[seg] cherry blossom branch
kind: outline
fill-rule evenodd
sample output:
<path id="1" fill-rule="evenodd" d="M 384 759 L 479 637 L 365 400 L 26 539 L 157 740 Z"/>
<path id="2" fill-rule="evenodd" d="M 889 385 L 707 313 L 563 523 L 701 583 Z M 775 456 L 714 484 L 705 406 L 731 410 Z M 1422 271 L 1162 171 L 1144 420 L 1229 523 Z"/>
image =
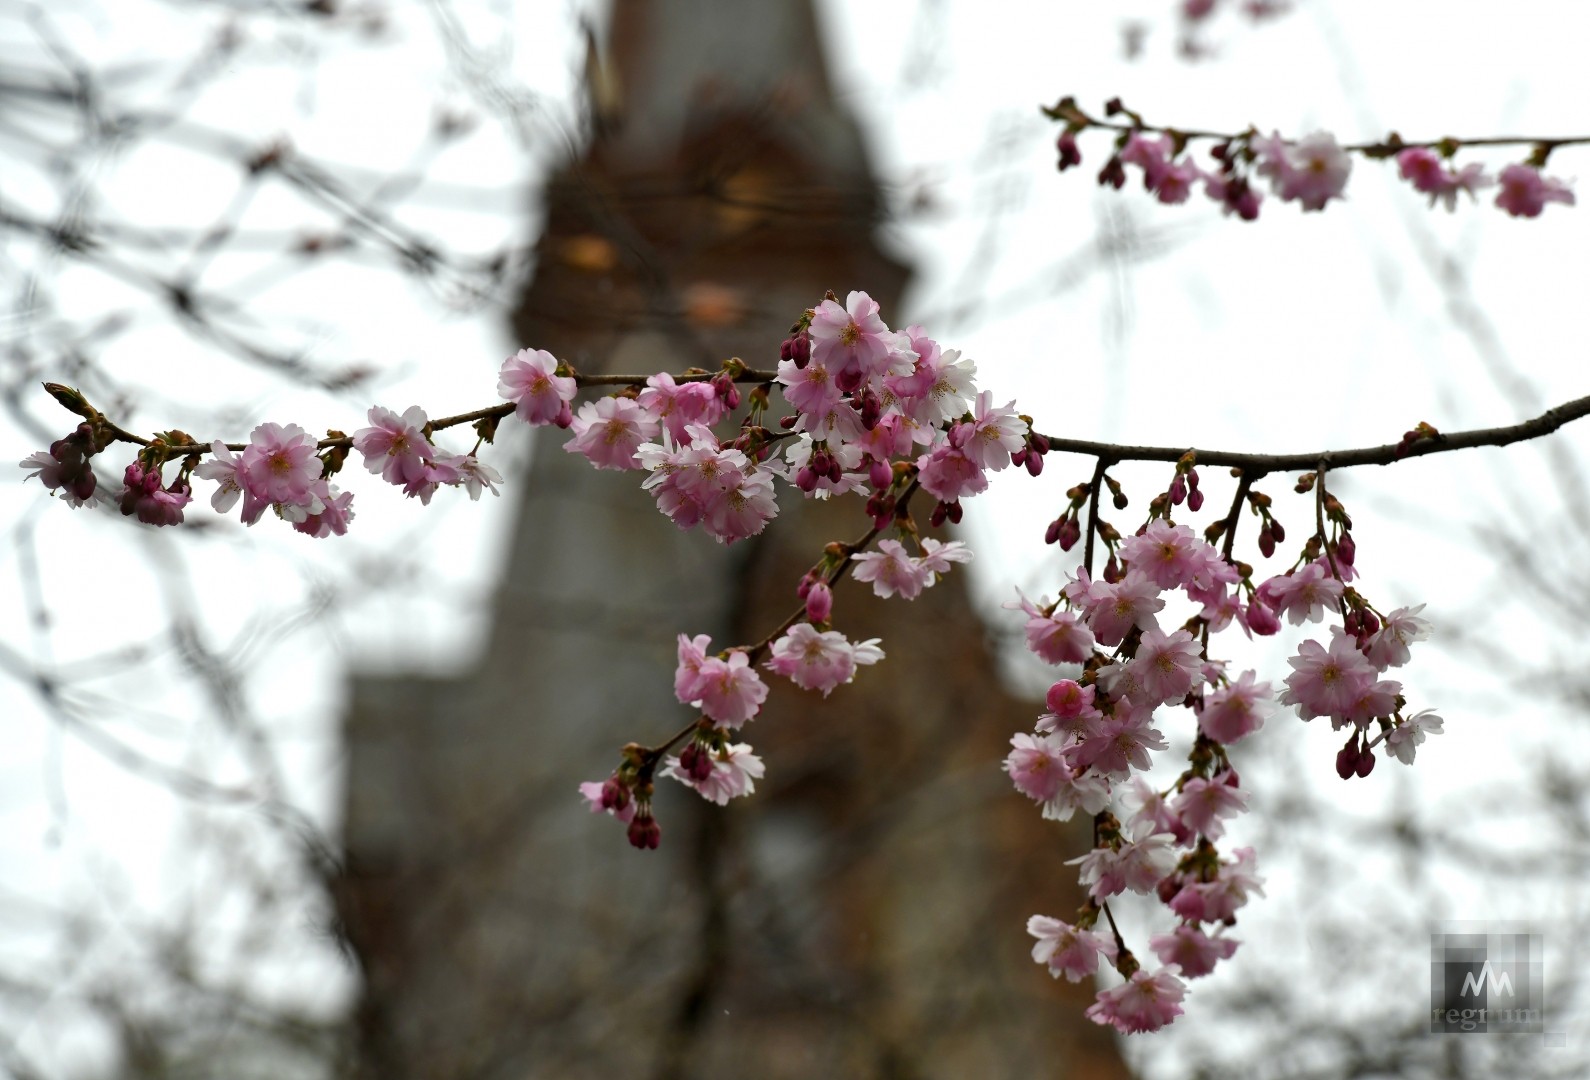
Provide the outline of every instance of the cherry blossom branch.
<path id="1" fill-rule="evenodd" d="M 1257 219 L 1264 196 L 1255 188 L 1255 179 L 1269 180 L 1272 193 L 1282 201 L 1298 201 L 1305 211 L 1322 211 L 1331 200 L 1343 198 L 1355 154 L 1374 160 L 1396 159 L 1400 176 L 1420 192 L 1454 211 L 1459 193 L 1477 201 L 1480 189 L 1500 186 L 1494 205 L 1515 217 L 1538 217 L 1549 203 L 1575 204 L 1576 198 L 1568 183 L 1540 175 L 1551 153 L 1559 147 L 1590 143 L 1590 136 L 1548 137 L 1504 136 L 1407 141 L 1393 131 L 1385 140 L 1341 146 L 1330 132 L 1317 131 L 1298 139 L 1282 138 L 1277 131 L 1266 137 L 1255 126 L 1236 133 L 1153 125 L 1115 98 L 1105 104 L 1106 117 L 1125 116 L 1126 120 L 1100 119 L 1082 110 L 1070 96 L 1041 109 L 1047 117 L 1066 125 L 1057 141 L 1058 167 L 1062 172 L 1083 162 L 1076 135 L 1091 128 L 1115 133 L 1113 152 L 1098 175 L 1098 183 L 1120 189 L 1127 181 L 1126 166 L 1140 168 L 1145 188 L 1165 204 L 1185 204 L 1197 184 L 1228 213 L 1249 221 Z M 1461 148 L 1532 146 L 1525 162 L 1509 164 L 1493 177 L 1481 163 L 1469 162 L 1460 169 L 1448 164 Z M 1191 140 L 1210 140 L 1213 168 L 1202 167 L 1185 153 Z"/>
<path id="2" fill-rule="evenodd" d="M 1098 119 L 1077 106 L 1074 96 L 1066 96 L 1051 107 L 1041 107 L 1044 114 L 1053 120 L 1065 121 L 1073 133 L 1087 129 L 1113 130 L 1120 133 L 1145 132 L 1164 135 L 1182 142 L 1197 139 L 1230 142 L 1249 138 L 1259 133 L 1253 126 L 1241 132 L 1220 131 L 1149 124 L 1138 113 L 1123 105 L 1118 97 L 1105 104 L 1105 116 L 1127 116 L 1129 121 Z M 1446 137 L 1424 140 L 1405 140 L 1397 132 L 1390 132 L 1385 140 L 1343 145 L 1342 150 L 1374 159 L 1391 157 L 1405 149 L 1433 149 L 1449 156 L 1461 147 L 1530 146 L 1543 149 L 1544 155 L 1561 146 L 1590 145 L 1590 135 L 1555 137 L 1508 135 L 1480 137 Z M 1545 164 L 1543 155 L 1536 164 Z"/>

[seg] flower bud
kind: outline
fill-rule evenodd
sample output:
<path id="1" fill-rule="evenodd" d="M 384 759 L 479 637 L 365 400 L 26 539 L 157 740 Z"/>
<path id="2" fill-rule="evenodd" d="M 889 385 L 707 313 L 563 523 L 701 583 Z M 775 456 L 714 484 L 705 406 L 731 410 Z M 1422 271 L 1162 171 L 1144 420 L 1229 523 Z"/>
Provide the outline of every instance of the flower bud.
<path id="1" fill-rule="evenodd" d="M 1357 775 L 1361 778 L 1367 777 L 1375 767 L 1376 759 L 1372 750 L 1365 748 L 1359 753 L 1356 769 Z"/>
<path id="2" fill-rule="evenodd" d="M 873 486 L 880 490 L 885 490 L 893 483 L 893 472 L 888 462 L 874 459 L 870 466 L 870 480 Z"/>
<path id="3" fill-rule="evenodd" d="M 628 827 L 627 836 L 629 843 L 637 849 L 654 850 L 659 846 L 661 832 L 648 807 L 644 817 L 638 810 Z"/>
<path id="4" fill-rule="evenodd" d="M 1355 742 L 1350 742 L 1340 750 L 1336 758 L 1336 770 L 1340 778 L 1345 780 L 1352 778 L 1358 768 L 1358 757 Z"/>
<path id="5" fill-rule="evenodd" d="M 604 810 L 615 811 L 622 811 L 628 804 L 630 800 L 630 790 L 618 780 L 616 776 L 611 776 L 603 783 L 601 791 L 601 806 Z"/>
<path id="6" fill-rule="evenodd" d="M 1058 162 L 1056 167 L 1062 172 L 1070 168 L 1081 164 L 1082 158 L 1074 133 L 1068 130 L 1060 135 L 1057 141 Z"/>
<path id="7" fill-rule="evenodd" d="M 1185 501 L 1187 493 L 1187 487 L 1182 475 L 1178 474 L 1174 478 L 1170 486 L 1169 491 L 1171 502 L 1176 505 L 1180 505 Z"/>
<path id="8" fill-rule="evenodd" d="M 1058 542 L 1062 550 L 1068 551 L 1080 540 L 1080 528 L 1075 517 L 1066 517 L 1059 529 Z"/>
<path id="9" fill-rule="evenodd" d="M 1261 600 L 1255 598 L 1246 609 L 1246 625 L 1255 635 L 1270 636 L 1280 632 L 1281 624 L 1276 614 Z"/>
<path id="10" fill-rule="evenodd" d="M 865 378 L 859 368 L 845 368 L 834 376 L 834 385 L 843 393 L 849 394 L 860 388 Z"/>
<path id="11" fill-rule="evenodd" d="M 814 624 L 828 623 L 832 608 L 832 595 L 830 587 L 826 582 L 820 580 L 813 584 L 806 597 L 805 610 L 808 621 Z"/>
<path id="12" fill-rule="evenodd" d="M 1347 566 L 1353 566 L 1356 553 L 1356 546 L 1349 531 L 1344 531 L 1341 535 L 1337 545 L 1336 558 Z"/>
<path id="13" fill-rule="evenodd" d="M 1270 526 L 1266 525 L 1260 532 L 1258 539 L 1258 546 L 1262 555 L 1267 558 L 1271 557 L 1275 554 L 1276 539 Z"/>
<path id="14" fill-rule="evenodd" d="M 1058 518 L 1049 523 L 1046 529 L 1044 540 L 1046 545 L 1052 545 L 1057 543 L 1059 539 L 1061 529 L 1067 519 L 1065 518 Z"/>
<path id="15" fill-rule="evenodd" d="M 1029 453 L 1026 458 L 1025 463 L 1026 469 L 1031 476 L 1036 477 L 1040 475 L 1042 471 L 1044 460 L 1042 456 L 1036 453 Z"/>
<path id="16" fill-rule="evenodd" d="M 1204 502 L 1204 494 L 1195 487 L 1188 492 L 1187 505 L 1190 511 L 1196 512 L 1200 510 Z"/>

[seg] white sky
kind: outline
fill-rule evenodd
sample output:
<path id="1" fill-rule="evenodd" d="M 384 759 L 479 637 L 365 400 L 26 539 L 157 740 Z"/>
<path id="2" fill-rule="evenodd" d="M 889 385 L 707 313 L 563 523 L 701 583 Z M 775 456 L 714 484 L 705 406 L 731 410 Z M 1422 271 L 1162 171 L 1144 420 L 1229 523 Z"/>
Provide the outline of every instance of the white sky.
<path id="1" fill-rule="evenodd" d="M 1588 390 L 1570 319 L 1585 295 L 1590 206 L 1516 222 L 1487 204 L 1431 213 L 1387 164 L 1356 161 L 1347 204 L 1313 216 L 1270 201 L 1257 225 L 1224 219 L 1208 203 L 1162 208 L 1136 188 L 1101 193 L 1092 182 L 1107 140 L 1083 135 L 1084 168 L 1055 174 L 1052 129 L 1036 108 L 1069 92 L 1092 111 L 1116 93 L 1153 122 L 1300 134 L 1322 126 L 1342 137 L 1583 133 L 1590 80 L 1581 58 L 1590 10 L 1557 2 L 1487 5 L 1318 1 L 1257 31 L 1223 20 L 1219 60 L 1190 66 L 1171 56 L 1169 4 L 914 4 L 901 1 L 825 5 L 833 63 L 870 135 L 883 177 L 908 189 L 927 181 L 937 213 L 911 218 L 891 238 L 920 274 L 896 327 L 914 320 L 978 361 L 981 385 L 1016 401 L 1050 433 L 1135 442 L 1280 452 L 1385 443 L 1422 419 L 1448 430 L 1513 422 Z M 70 694 L 116 738 L 228 785 L 250 773 L 211 703 L 164 685 L 167 602 L 152 565 L 185 566 L 212 648 L 261 657 L 244 693 L 285 750 L 290 799 L 324 821 L 335 803 L 337 694 L 346 665 L 448 666 L 476 646 L 484 627 L 466 601 L 486 594 L 499 564 L 511 503 L 440 498 L 425 512 L 354 469 L 358 516 L 348 541 L 312 542 L 267 524 L 175 538 L 51 505 L 13 481 L 0 491 L 0 637 L 33 662 L 80 671 L 160 630 L 139 663 L 108 664 Z M 199 910 L 230 868 L 191 856 L 196 842 L 168 793 L 118 767 L 43 715 L 30 691 L 8 683 L 0 793 L 0 951 L 14 959 L 60 945 L 47 929 L 55 911 L 90 911 L 102 925 L 63 976 L 55 1001 L 10 1034 L 66 1077 L 92 1065 L 101 1047 L 76 1021 L 71 996 L 136 965 L 146 926 L 196 920 L 225 941 L 245 909 Z M 394 5 L 392 42 L 377 48 L 334 47 L 312 83 L 282 65 L 240 65 L 193 119 L 263 139 L 288 129 L 304 153 L 380 172 L 410 161 L 436 102 L 469 103 L 447 79 L 424 4 Z M 1340 480 L 1357 525 L 1365 592 L 1382 607 L 1427 600 L 1436 625 L 1507 589 L 1469 531 L 1505 481 L 1551 507 L 1538 447 L 1448 455 Z M 288 279 L 254 300 L 262 316 L 316 329 L 326 355 L 370 358 L 388 371 L 378 402 L 448 414 L 490 401 L 506 342 L 498 312 L 453 317 L 410 282 L 345 268 Z M 1585 747 L 1564 721 L 1524 707 L 1499 715 L 1502 675 L 1427 648 L 1403 674 L 1413 702 L 1440 707 L 1450 733 L 1426 747 L 1415 771 L 1384 762 L 1370 780 L 1342 786 L 1330 771 L 1338 739 L 1283 716 L 1266 731 L 1302 745 L 1303 776 L 1355 817 L 1403 800 L 1426 805 L 1461 797 L 1480 761 L 1495 763 L 1504 719 L 1509 749 Z M 262 418 L 350 430 L 362 423 L 362 400 L 303 392 L 242 369 L 152 319 L 99 357 L 114 377 L 150 388 L 127 427 L 177 426 L 237 438 Z M 1037 540 L 1090 461 L 1052 457 L 1040 481 L 1007 473 L 967 509 L 979 583 L 992 610 L 1014 584 L 1053 594 L 1064 567 Z M 467 212 L 415 198 L 401 217 L 459 249 L 489 250 L 508 230 L 529 230 L 522 194 L 537 167 L 490 121 L 432 165 L 432 182 L 487 188 Z M 577 5 L 458 3 L 478 41 L 513 41 L 515 72 L 546 99 L 539 146 L 555 150 L 578 49 L 571 34 Z M 120 211 L 172 225 L 212 219 L 231 198 L 235 175 L 190 152 L 149 148 L 100 166 Z M 89 59 L 161 55 L 216 19 L 142 2 L 60 22 Z M 1420 231 L 1463 262 L 1474 298 L 1532 388 L 1528 404 L 1500 393 L 1410 239 Z M 337 1008 L 352 990 L 342 966 L 307 926 L 314 913 L 288 908 L 264 982 L 315 1007 Z M 1057 295 L 1051 283 L 1111 215 L 1170 234 L 1175 250 L 1125 274 L 1093 273 Z M 85 319 L 128 300 L 100 274 L 68 268 L 59 279 L 64 316 Z M 1452 880 L 1452 918 L 1551 918 L 1553 900 L 1521 912 L 1479 882 Z M 1281 868 L 1247 933 L 1286 941 L 1287 881 Z M 259 226 L 308 225 L 300 203 L 267 187 L 244 221 Z M 7 168 L 0 194 L 49 213 L 49 189 L 35 174 Z M 1498 605 L 1485 628 L 1515 643 L 1542 633 L 1528 612 Z M 1118 26 L 1136 14 L 1157 24 L 1141 61 L 1122 61 Z M 1299 538 L 1310 512 L 1279 477 L 1262 486 Z M 1165 469 L 1119 469 L 1135 502 L 1116 522 L 1134 521 Z M 327 618 L 281 628 L 318 588 L 336 596 Z M 1230 482 L 1214 470 L 1201 526 L 1227 503 Z M 1556 155 L 1552 173 L 1590 176 L 1583 149 Z M 5 429 L 0 448 L 13 461 L 39 447 Z M 261 267 L 233 257 L 215 280 L 241 281 Z M 35 586 L 53 618 L 47 631 L 28 624 Z M 1590 428 L 1558 436 L 1584 461 Z M 361 580 L 411 583 L 367 600 Z M 522 445 L 506 439 L 498 464 L 522 466 Z M 66 431 L 66 417 L 44 401 L 32 413 Z M 228 433 L 204 420 L 219 410 L 240 418 Z M 1568 1052 L 1586 1056 L 1585 1030 L 1574 1023 Z M 1423 940 L 1403 958 L 1422 979 Z M 1583 664 L 1582 645 L 1542 643 Z M 987 303 L 974 319 L 952 316 L 968 300 Z M 225 827 L 262 833 L 241 814 Z"/>

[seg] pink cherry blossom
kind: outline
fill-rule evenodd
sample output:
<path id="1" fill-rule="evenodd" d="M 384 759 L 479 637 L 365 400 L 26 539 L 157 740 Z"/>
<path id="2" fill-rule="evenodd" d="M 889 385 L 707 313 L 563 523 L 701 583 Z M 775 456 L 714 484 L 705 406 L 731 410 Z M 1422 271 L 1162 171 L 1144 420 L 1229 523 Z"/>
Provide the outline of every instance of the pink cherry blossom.
<path id="1" fill-rule="evenodd" d="M 1117 553 L 1131 568 L 1140 571 L 1159 588 L 1167 590 L 1179 588 L 1191 581 L 1194 575 L 1205 568 L 1203 553 L 1209 546 L 1194 535 L 1191 529 L 1184 525 L 1173 526 L 1162 519 L 1154 519 L 1142 533 L 1121 540 Z"/>
<path id="2" fill-rule="evenodd" d="M 1460 192 L 1468 194 L 1472 200 L 1476 198 L 1478 189 L 1495 184 L 1494 180 L 1485 174 L 1481 165 L 1473 163 L 1456 172 L 1449 170 L 1434 152 L 1426 148 L 1407 148 L 1397 155 L 1400 176 L 1411 182 L 1416 190 L 1430 195 L 1430 203 L 1432 207 L 1440 200 L 1448 211 L 1455 210 L 1457 197 Z"/>
<path id="3" fill-rule="evenodd" d="M 1185 993 L 1185 984 L 1177 977 L 1178 969 L 1169 965 L 1152 974 L 1140 968 L 1121 986 L 1099 992 L 1094 1003 L 1084 1013 L 1097 1024 L 1113 1027 L 1122 1034 L 1157 1031 L 1183 1013 L 1180 1005 Z"/>
<path id="4" fill-rule="evenodd" d="M 1236 682 L 1212 692 L 1205 696 L 1198 718 L 1200 730 L 1209 738 L 1224 744 L 1234 743 L 1262 727 L 1273 706 L 1271 683 L 1255 683 L 1255 673 L 1250 670 L 1244 672 Z"/>
<path id="5" fill-rule="evenodd" d="M 1137 655 L 1131 662 L 1139 684 L 1146 696 L 1143 704 L 1157 704 L 1181 700 L 1190 692 L 1196 679 L 1201 678 L 1201 659 L 1199 642 L 1186 629 L 1178 629 L 1168 635 L 1156 629 L 1143 632 Z"/>
<path id="6" fill-rule="evenodd" d="M 1171 809 L 1188 828 L 1213 840 L 1218 840 L 1225 832 L 1225 819 L 1246 811 L 1249 794 L 1222 781 L 1195 777 L 1184 782 L 1181 790 L 1171 803 Z"/>
<path id="7" fill-rule="evenodd" d="M 948 573 L 952 563 L 969 563 L 975 555 L 962 541 L 941 542 L 930 537 L 921 539 L 922 554 L 919 561 L 922 568 L 933 574 L 941 575 Z"/>
<path id="8" fill-rule="evenodd" d="M 1057 978 L 1063 975 L 1071 982 L 1078 982 L 1096 974 L 1100 957 L 1111 963 L 1117 958 L 1117 945 L 1108 935 L 1078 928 L 1051 917 L 1035 915 L 1028 919 L 1027 933 L 1037 939 L 1032 948 L 1034 962 L 1047 966 L 1052 976 Z"/>
<path id="9" fill-rule="evenodd" d="M 640 445 L 656 438 L 661 428 L 658 419 L 635 400 L 620 396 L 612 396 L 585 403 L 569 425 L 573 435 L 564 446 L 564 451 L 583 455 L 599 470 L 627 470 L 641 468 L 635 453 Z"/>
<path id="10" fill-rule="evenodd" d="M 374 406 L 367 412 L 371 426 L 357 430 L 353 436 L 353 446 L 364 456 L 366 468 L 391 483 L 401 485 L 424 480 L 426 462 L 437 453 L 422 430 L 429 422 L 424 410 L 418 406 L 412 406 L 400 416 L 380 406 Z"/>
<path id="11" fill-rule="evenodd" d="M 1163 964 L 1176 965 L 1181 975 L 1189 979 L 1209 975 L 1219 961 L 1231 958 L 1240 943 L 1236 940 L 1217 935 L 1206 935 L 1196 924 L 1184 923 L 1170 933 L 1155 935 L 1149 939 L 1149 946 Z"/>
<path id="12" fill-rule="evenodd" d="M 694 682 L 692 703 L 720 728 L 734 730 L 756 715 L 767 696 L 768 690 L 742 650 L 731 650 L 726 659 L 710 656 L 701 662 Z"/>
<path id="13" fill-rule="evenodd" d="M 1016 412 L 1013 401 L 1002 407 L 992 407 L 992 392 L 984 390 L 977 398 L 973 421 L 968 425 L 959 425 L 956 431 L 964 433 L 964 441 L 960 444 L 967 458 L 984 470 L 1001 471 L 1010 464 L 1012 454 L 1024 447 L 1027 433 L 1027 425 Z"/>
<path id="14" fill-rule="evenodd" d="M 1285 680 L 1288 688 L 1280 699 L 1282 704 L 1297 705 L 1301 719 L 1308 720 L 1320 715 L 1345 716 L 1374 680 L 1375 671 L 1357 647 L 1354 638 L 1333 626 L 1333 637 L 1329 649 L 1312 640 L 1300 642 L 1297 655 L 1287 659 L 1294 670 Z"/>
<path id="15" fill-rule="evenodd" d="M 1428 735 L 1443 733 L 1444 722 L 1442 717 L 1427 709 L 1414 714 L 1390 730 L 1385 737 L 1386 749 L 1405 765 L 1413 765 L 1418 746 L 1422 745 Z"/>
<path id="16" fill-rule="evenodd" d="M 711 641 L 710 635 L 699 635 L 693 638 L 680 633 L 677 644 L 677 665 L 674 683 L 676 698 L 681 704 L 689 704 L 700 698 L 701 669 L 706 660 Z"/>
<path id="17" fill-rule="evenodd" d="M 100 490 L 90 460 L 94 453 L 92 432 L 85 423 L 71 435 L 55 441 L 48 450 L 34 453 L 20 462 L 20 467 L 29 472 L 24 481 L 37 477 L 45 488 L 58 494 L 61 499 L 74 507 L 95 506 L 106 500 L 104 492 Z"/>
<path id="18" fill-rule="evenodd" d="M 213 456 L 194 468 L 194 474 L 204 479 L 215 481 L 220 485 L 212 495 L 211 502 L 213 509 L 220 513 L 227 513 L 243 493 L 242 481 L 238 474 L 242 464 L 242 458 L 236 455 L 219 439 L 212 443 Z"/>
<path id="19" fill-rule="evenodd" d="M 1500 191 L 1495 201 L 1497 206 L 1515 217 L 1538 217 L 1548 203 L 1556 202 L 1566 205 L 1574 205 L 1576 200 L 1574 194 L 1563 181 L 1542 176 L 1538 169 L 1525 164 L 1512 164 L 1505 167 L 1500 174 Z"/>
<path id="20" fill-rule="evenodd" d="M 1118 582 L 1113 584 L 1101 581 L 1090 583 L 1087 619 L 1100 645 L 1111 646 L 1120 644 L 1129 629 L 1135 626 L 1144 631 L 1157 629 L 1156 613 L 1164 608 L 1165 602 L 1159 598 L 1159 589 L 1145 574 L 1133 568 Z"/>
<path id="21" fill-rule="evenodd" d="M 1264 895 L 1262 881 L 1255 872 L 1256 857 L 1251 846 L 1234 850 L 1235 861 L 1221 863 L 1218 874 L 1208 882 L 1186 882 L 1169 904 L 1172 911 L 1184 919 L 1207 922 L 1227 922 L 1234 919 L 1237 911 L 1246 904 L 1252 894 Z"/>
<path id="22" fill-rule="evenodd" d="M 1125 825 L 1133 834 L 1147 834 L 1168 833 L 1176 845 L 1186 845 L 1195 835 L 1180 819 L 1173 810 L 1166 794 L 1159 791 L 1141 775 L 1134 775 L 1128 785 L 1117 791 L 1122 810 L 1126 812 Z"/>
<path id="23" fill-rule="evenodd" d="M 816 308 L 811 322 L 812 362 L 823 365 L 833 376 L 842 390 L 855 389 L 887 375 L 909 375 L 913 370 L 916 359 L 907 339 L 890 331 L 879 315 L 879 305 L 865 292 L 851 291 L 844 307 L 831 300 L 826 300 Z"/>
<path id="24" fill-rule="evenodd" d="M 1140 827 L 1131 840 L 1123 841 L 1117 850 L 1106 847 L 1095 848 L 1085 855 L 1068 861 L 1067 865 L 1080 865 L 1079 880 L 1096 902 L 1113 895 L 1127 890 L 1144 894 L 1153 892 L 1159 882 L 1174 869 L 1177 859 L 1172 836 L 1165 833 L 1150 833 Z"/>
<path id="25" fill-rule="evenodd" d="M 1070 777 L 1070 769 L 1062 757 L 1062 739 L 1057 736 L 1036 736 L 1018 733 L 1010 739 L 1014 749 L 1006 756 L 1003 766 L 1018 791 L 1037 802 L 1043 803 L 1055 798 L 1062 781 Z"/>
<path id="26" fill-rule="evenodd" d="M 1427 605 L 1420 604 L 1413 607 L 1398 608 L 1387 614 L 1381 628 L 1370 638 L 1364 652 L 1371 665 L 1379 672 L 1406 664 L 1410 656 L 1410 644 L 1429 639 L 1432 624 L 1418 615 Z"/>
<path id="27" fill-rule="evenodd" d="M 711 772 L 703 779 L 697 779 L 682 768 L 680 758 L 676 756 L 668 756 L 660 775 L 674 779 L 697 791 L 704 798 L 719 805 L 726 805 L 731 798 L 749 795 L 754 792 L 754 781 L 765 775 L 765 765 L 748 744 L 728 744 L 720 751 L 702 751 L 711 763 Z"/>
<path id="28" fill-rule="evenodd" d="M 297 425 L 266 423 L 258 426 L 252 431 L 249 445 L 244 450 L 237 477 L 244 489 L 258 498 L 279 508 L 308 506 L 311 501 L 309 486 L 321 476 L 322 464 L 317 455 L 316 440 Z"/>
<path id="29" fill-rule="evenodd" d="M 569 403 L 575 396 L 577 388 L 574 378 L 555 374 L 560 362 L 550 353 L 544 350 L 524 349 L 504 361 L 499 373 L 498 393 L 504 399 L 515 403 L 515 415 L 533 425 L 557 424 L 566 428 L 572 418 Z"/>
<path id="30" fill-rule="evenodd" d="M 136 515 L 139 521 L 156 526 L 174 526 L 182 523 L 184 507 L 191 501 L 191 489 L 186 481 L 174 480 L 169 488 L 162 487 L 161 471 L 157 468 L 146 470 L 139 460 L 128 465 L 124 473 L 124 488 L 120 500 L 122 515 Z"/>
<path id="31" fill-rule="evenodd" d="M 1352 167 L 1351 158 L 1328 132 L 1315 132 L 1294 143 L 1288 143 L 1277 136 L 1253 138 L 1251 145 L 1259 159 L 1258 174 L 1271 178 L 1273 191 L 1284 201 L 1300 201 L 1305 211 L 1320 211 L 1333 198 L 1341 198 Z"/>
<path id="32" fill-rule="evenodd" d="M 981 466 L 963 450 L 946 441 L 916 460 L 921 487 L 941 502 L 950 503 L 982 492 L 988 488 L 988 481 Z"/>
<path id="33" fill-rule="evenodd" d="M 1098 725 L 1096 734 L 1069 748 L 1067 752 L 1068 761 L 1078 770 L 1091 768 L 1107 776 L 1124 776 L 1133 769 L 1146 770 L 1150 764 L 1149 750 L 1166 750 L 1167 745 L 1162 734 L 1152 726 L 1153 716 L 1149 708 L 1133 708 L 1124 702 L 1117 702 L 1114 713 L 1105 717 Z"/>
<path id="34" fill-rule="evenodd" d="M 1327 608 L 1334 610 L 1339 607 L 1344 588 L 1342 582 L 1330 576 L 1328 569 L 1319 562 L 1312 562 L 1289 574 L 1273 577 L 1264 582 L 1257 590 L 1258 596 L 1278 614 L 1286 614 L 1291 625 L 1321 621 Z"/>
<path id="35" fill-rule="evenodd" d="M 658 421 L 677 443 L 689 441 L 689 428 L 698 425 L 708 427 L 718 422 L 726 411 L 726 407 L 709 382 L 697 381 L 678 384 L 669 373 L 664 372 L 648 377 L 646 388 L 640 391 L 636 402 L 648 415 Z"/>
<path id="36" fill-rule="evenodd" d="M 808 623 L 798 623 L 773 644 L 771 657 L 765 666 L 804 689 L 821 691 L 826 698 L 836 686 L 852 681 L 858 665 L 871 665 L 884 658 L 884 654 L 875 639 L 853 644 L 837 631 L 819 632 Z"/>
<path id="37" fill-rule="evenodd" d="M 321 509 L 292 524 L 294 529 L 318 539 L 333 535 L 345 535 L 349 524 L 355 515 L 351 507 L 354 496 L 353 492 L 340 492 L 337 487 L 322 480 L 316 482 L 313 492 Z"/>
<path id="38" fill-rule="evenodd" d="M 783 387 L 783 397 L 790 406 L 803 414 L 819 418 L 840 404 L 843 394 L 835 383 L 826 365 L 814 360 L 799 368 L 793 361 L 781 361 L 778 366 L 776 379 Z"/>
<path id="39" fill-rule="evenodd" d="M 1102 775 L 1092 772 L 1079 776 L 1073 775 L 1068 768 L 1061 771 L 1058 785 L 1054 795 L 1042 805 L 1042 816 L 1044 820 L 1067 821 L 1078 811 L 1091 815 L 1100 812 L 1109 804 L 1111 793 L 1110 781 Z"/>
<path id="40" fill-rule="evenodd" d="M 1027 647 L 1042 659 L 1051 664 L 1082 663 L 1092 656 L 1094 647 L 1094 635 L 1078 616 L 1068 611 L 1057 610 L 1045 615 L 1043 608 L 1048 607 L 1046 597 L 1042 607 L 1033 603 L 1018 590 L 1018 600 L 1003 605 L 1008 608 L 1018 608 L 1026 613 L 1028 618 L 1024 628 Z"/>
<path id="41" fill-rule="evenodd" d="M 897 593 L 905 600 L 915 599 L 932 581 L 932 573 L 908 554 L 900 541 L 891 539 L 879 542 L 877 552 L 866 552 L 852 556 L 855 567 L 853 575 L 858 582 L 871 582 L 875 595 L 888 599 Z"/>

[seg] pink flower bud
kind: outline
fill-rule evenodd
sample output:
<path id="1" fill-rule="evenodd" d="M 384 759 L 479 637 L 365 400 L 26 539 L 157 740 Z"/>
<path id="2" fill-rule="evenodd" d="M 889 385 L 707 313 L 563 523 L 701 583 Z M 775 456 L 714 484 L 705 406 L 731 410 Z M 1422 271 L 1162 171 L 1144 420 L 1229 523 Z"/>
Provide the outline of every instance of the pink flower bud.
<path id="1" fill-rule="evenodd" d="M 1080 528 L 1075 517 L 1066 517 L 1059 530 L 1058 542 L 1062 550 L 1068 551 L 1080 540 Z"/>
<path id="2" fill-rule="evenodd" d="M 1280 632 L 1281 624 L 1279 618 L 1263 601 L 1256 599 L 1246 609 L 1246 625 L 1255 635 L 1270 636 Z"/>
<path id="3" fill-rule="evenodd" d="M 874 459 L 870 466 L 870 480 L 873 486 L 881 491 L 886 489 L 893 483 L 893 472 L 888 462 Z"/>
<path id="4" fill-rule="evenodd" d="M 1204 502 L 1204 494 L 1195 487 L 1188 492 L 1187 505 L 1190 511 L 1196 512 L 1200 510 Z"/>
<path id="5" fill-rule="evenodd" d="M 1025 466 L 1029 474 L 1034 477 L 1039 476 L 1042 471 L 1044 461 L 1043 457 L 1035 453 L 1029 453 L 1026 457 Z"/>
<path id="6" fill-rule="evenodd" d="M 829 585 L 823 581 L 818 581 L 812 585 L 805 598 L 805 608 L 807 619 L 814 624 L 827 623 L 830 617 L 832 606 L 832 594 Z"/>

